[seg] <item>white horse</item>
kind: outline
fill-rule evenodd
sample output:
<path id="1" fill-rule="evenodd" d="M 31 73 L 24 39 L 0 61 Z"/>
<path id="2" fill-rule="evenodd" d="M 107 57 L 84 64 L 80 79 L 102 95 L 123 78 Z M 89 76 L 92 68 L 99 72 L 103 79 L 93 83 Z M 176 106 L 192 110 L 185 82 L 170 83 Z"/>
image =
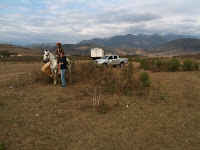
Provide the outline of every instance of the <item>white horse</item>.
<path id="1" fill-rule="evenodd" d="M 57 59 L 56 56 L 54 56 L 51 52 L 47 51 L 44 51 L 44 55 L 43 60 L 44 63 L 50 62 L 50 67 L 54 80 L 54 84 L 57 84 L 58 68 L 59 68 L 57 63 Z"/>
<path id="2" fill-rule="evenodd" d="M 43 60 L 44 63 L 50 62 L 50 68 L 54 79 L 54 83 L 52 84 L 57 84 L 58 69 L 59 68 L 57 63 L 57 59 L 56 56 L 54 56 L 51 52 L 47 51 L 44 51 L 44 55 Z M 66 59 L 67 63 L 68 63 L 68 67 L 67 69 L 69 70 L 70 76 L 70 83 L 71 81 L 71 66 L 70 61 L 67 57 Z"/>

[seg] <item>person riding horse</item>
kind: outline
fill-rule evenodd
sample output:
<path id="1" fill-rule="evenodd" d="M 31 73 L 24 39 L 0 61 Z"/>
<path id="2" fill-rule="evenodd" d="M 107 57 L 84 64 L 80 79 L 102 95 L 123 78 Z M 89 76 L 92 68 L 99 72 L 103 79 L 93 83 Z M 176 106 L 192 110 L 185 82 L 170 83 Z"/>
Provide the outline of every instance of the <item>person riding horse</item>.
<path id="1" fill-rule="evenodd" d="M 63 53 L 64 53 L 64 51 L 62 47 L 60 46 L 63 45 L 59 42 L 55 43 L 57 44 L 57 46 L 55 54 L 58 60 L 59 63 L 61 59 L 60 54 Z"/>

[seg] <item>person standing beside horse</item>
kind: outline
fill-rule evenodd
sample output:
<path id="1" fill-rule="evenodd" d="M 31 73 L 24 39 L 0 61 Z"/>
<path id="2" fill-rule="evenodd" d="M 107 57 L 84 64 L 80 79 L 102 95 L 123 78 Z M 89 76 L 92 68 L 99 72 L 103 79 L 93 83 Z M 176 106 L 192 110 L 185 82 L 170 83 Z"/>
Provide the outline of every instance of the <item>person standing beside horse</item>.
<path id="1" fill-rule="evenodd" d="M 59 67 L 60 65 L 61 75 L 62 87 L 66 87 L 65 74 L 65 72 L 67 68 L 66 56 L 65 58 L 64 53 L 65 52 L 61 52 L 60 55 L 61 59 L 58 65 Z"/>

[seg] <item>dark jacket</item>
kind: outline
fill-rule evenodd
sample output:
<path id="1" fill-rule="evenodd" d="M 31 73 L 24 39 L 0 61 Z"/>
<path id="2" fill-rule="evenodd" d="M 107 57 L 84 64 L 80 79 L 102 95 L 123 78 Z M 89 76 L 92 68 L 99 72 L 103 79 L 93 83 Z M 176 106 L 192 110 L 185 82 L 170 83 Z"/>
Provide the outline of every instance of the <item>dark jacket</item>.
<path id="1" fill-rule="evenodd" d="M 60 69 L 67 69 L 67 66 L 66 57 L 64 56 L 62 57 L 60 62 L 64 64 L 60 66 Z"/>

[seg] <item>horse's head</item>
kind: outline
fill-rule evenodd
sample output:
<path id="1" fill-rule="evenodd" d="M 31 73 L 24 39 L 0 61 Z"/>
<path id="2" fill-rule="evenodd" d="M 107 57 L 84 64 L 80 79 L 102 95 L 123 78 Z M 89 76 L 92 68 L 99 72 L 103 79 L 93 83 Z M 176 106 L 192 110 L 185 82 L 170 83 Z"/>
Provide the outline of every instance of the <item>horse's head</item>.
<path id="1" fill-rule="evenodd" d="M 44 53 L 43 62 L 46 63 L 49 61 L 49 51 L 44 51 Z"/>

